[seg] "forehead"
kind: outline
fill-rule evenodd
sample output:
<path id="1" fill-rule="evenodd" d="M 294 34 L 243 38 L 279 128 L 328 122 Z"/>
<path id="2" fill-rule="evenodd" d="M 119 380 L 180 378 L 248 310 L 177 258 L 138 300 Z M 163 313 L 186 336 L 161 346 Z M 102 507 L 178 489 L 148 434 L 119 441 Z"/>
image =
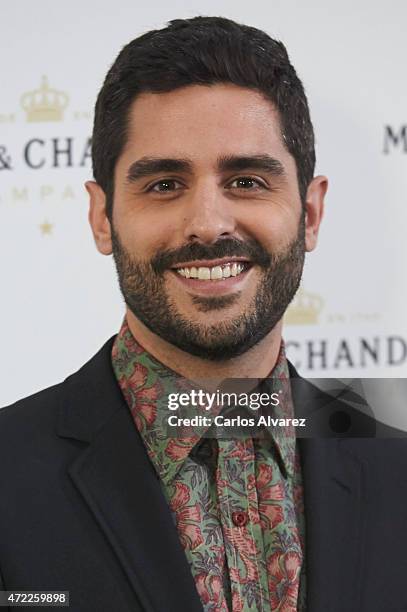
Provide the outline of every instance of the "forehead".
<path id="1" fill-rule="evenodd" d="M 139 95 L 129 109 L 127 141 L 123 152 L 124 157 L 164 155 L 187 157 L 198 162 L 204 159 L 217 158 L 221 155 L 250 154 L 272 154 L 283 160 L 291 157 L 284 145 L 282 137 L 278 112 L 270 101 L 259 92 L 229 84 L 218 84 L 210 86 L 193 85 L 164 93 L 144 93 Z"/>

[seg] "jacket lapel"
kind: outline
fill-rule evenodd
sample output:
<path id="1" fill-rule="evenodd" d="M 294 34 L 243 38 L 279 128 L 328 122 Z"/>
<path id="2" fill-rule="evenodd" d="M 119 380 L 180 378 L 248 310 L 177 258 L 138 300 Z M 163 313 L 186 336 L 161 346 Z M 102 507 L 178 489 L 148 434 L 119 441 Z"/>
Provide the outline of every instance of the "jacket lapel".
<path id="1" fill-rule="evenodd" d="M 92 360 L 66 382 L 68 394 L 61 407 L 58 429 L 59 435 L 89 442 L 86 447 L 75 460 L 69 469 L 70 476 L 91 510 L 112 547 L 143 608 L 149 612 L 179 612 L 181 602 L 186 602 L 190 612 L 202 612 L 202 608 L 188 564 L 170 511 L 161 489 L 160 483 L 150 462 L 127 406 L 121 395 L 110 364 L 111 339 Z"/>
<path id="2" fill-rule="evenodd" d="M 360 446 L 357 439 L 326 437 L 328 429 L 323 426 L 322 416 L 324 409 L 328 423 L 329 410 L 327 408 L 330 400 L 305 379 L 301 379 L 290 363 L 290 375 L 298 380 L 292 387 L 295 412 L 312 420 L 313 414 L 318 424 L 316 428 L 310 427 L 313 437 L 298 439 L 302 467 L 306 526 L 305 540 L 306 544 L 306 573 L 307 607 L 311 612 L 359 612 L 362 560 L 364 537 L 363 510 L 366 473 L 366 466 L 360 456 Z"/>

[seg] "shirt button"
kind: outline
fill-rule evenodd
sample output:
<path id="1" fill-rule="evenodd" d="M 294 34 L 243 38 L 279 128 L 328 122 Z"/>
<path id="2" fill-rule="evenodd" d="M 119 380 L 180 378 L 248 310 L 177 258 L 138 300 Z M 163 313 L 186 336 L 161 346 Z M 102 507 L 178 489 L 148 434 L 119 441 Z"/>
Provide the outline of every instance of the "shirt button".
<path id="1" fill-rule="evenodd" d="M 242 527 L 246 525 L 248 521 L 248 516 L 247 512 L 239 511 L 237 511 L 232 513 L 232 520 L 235 526 L 240 527 Z"/>

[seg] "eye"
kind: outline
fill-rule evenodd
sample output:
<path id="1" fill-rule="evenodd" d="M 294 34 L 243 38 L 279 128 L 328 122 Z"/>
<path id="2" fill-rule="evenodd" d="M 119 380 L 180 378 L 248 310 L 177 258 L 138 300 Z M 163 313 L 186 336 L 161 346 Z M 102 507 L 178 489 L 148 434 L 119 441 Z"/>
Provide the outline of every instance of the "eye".
<path id="1" fill-rule="evenodd" d="M 181 184 L 180 182 L 173 179 L 165 179 L 158 181 L 152 185 L 147 189 L 148 192 L 163 193 L 171 192 L 176 190 L 183 186 Z"/>
<path id="2" fill-rule="evenodd" d="M 243 176 L 235 179 L 227 185 L 229 186 L 227 187 L 247 190 L 263 189 L 267 188 L 265 184 L 259 180 L 249 176 Z"/>

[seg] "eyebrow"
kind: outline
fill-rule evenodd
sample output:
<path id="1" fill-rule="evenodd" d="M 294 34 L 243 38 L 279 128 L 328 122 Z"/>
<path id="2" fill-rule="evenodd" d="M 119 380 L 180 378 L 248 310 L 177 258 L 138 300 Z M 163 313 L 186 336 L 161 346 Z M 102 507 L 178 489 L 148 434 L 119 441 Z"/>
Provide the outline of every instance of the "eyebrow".
<path id="1" fill-rule="evenodd" d="M 188 160 L 184 159 L 168 158 L 143 157 L 130 165 L 127 174 L 127 181 L 131 183 L 136 181 L 141 178 L 147 177 L 158 173 L 175 172 L 183 172 L 192 173 L 192 163 Z"/>
<path id="2" fill-rule="evenodd" d="M 181 172 L 191 174 L 193 173 L 193 165 L 190 160 L 181 158 L 169 158 L 143 157 L 131 164 L 127 173 L 127 182 L 132 183 L 142 178 L 161 173 Z M 275 177 L 284 177 L 286 173 L 283 164 L 277 159 L 265 154 L 261 155 L 229 156 L 221 156 L 217 161 L 217 168 L 219 172 L 232 171 L 238 172 L 251 169 L 266 172 Z"/>
<path id="3" fill-rule="evenodd" d="M 283 164 L 278 159 L 266 154 L 261 155 L 235 156 L 223 156 L 218 159 L 218 169 L 221 171 L 242 171 L 250 169 L 264 171 L 273 176 L 285 176 L 285 170 Z"/>

